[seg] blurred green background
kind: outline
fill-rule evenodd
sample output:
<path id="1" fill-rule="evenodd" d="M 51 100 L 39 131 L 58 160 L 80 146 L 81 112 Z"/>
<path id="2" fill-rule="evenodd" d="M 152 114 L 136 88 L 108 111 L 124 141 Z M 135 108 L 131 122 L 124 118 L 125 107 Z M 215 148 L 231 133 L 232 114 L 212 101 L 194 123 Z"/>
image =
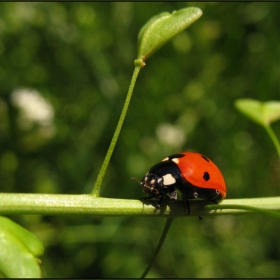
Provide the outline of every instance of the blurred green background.
<path id="1" fill-rule="evenodd" d="M 0 172 L 1 192 L 82 194 L 90 192 L 102 163 L 121 111 L 134 67 L 133 62 L 136 57 L 137 36 L 141 27 L 155 14 L 192 6 L 201 7 L 204 16 L 166 45 L 147 61 L 147 65 L 140 73 L 126 119 L 103 184 L 102 197 L 137 199 L 143 196 L 140 186 L 129 178 L 134 176 L 140 179 L 150 167 L 168 155 L 182 151 L 193 150 L 207 155 L 219 166 L 225 177 L 228 188 L 228 198 L 280 196 L 280 163 L 273 144 L 262 128 L 246 119 L 232 105 L 237 98 L 254 98 L 262 101 L 279 100 L 280 76 L 280 2 L 235 2 L 205 3 L 161 2 L 131 3 L 86 2 L 76 3 L 54 2 L 50 3 L 0 3 Z M 42 259 L 42 277 L 83 277 L 106 278 L 139 277 L 151 258 L 165 222 L 159 218 L 97 218 L 86 216 L 61 217 L 49 216 L 11 216 L 11 218 L 36 234 L 43 242 L 46 249 Z M 211 217 L 179 219 L 175 220 L 160 254 L 148 277 L 280 277 L 280 257 L 279 220 L 257 215 Z M 280 122 L 271 125 L 280 138 Z"/>

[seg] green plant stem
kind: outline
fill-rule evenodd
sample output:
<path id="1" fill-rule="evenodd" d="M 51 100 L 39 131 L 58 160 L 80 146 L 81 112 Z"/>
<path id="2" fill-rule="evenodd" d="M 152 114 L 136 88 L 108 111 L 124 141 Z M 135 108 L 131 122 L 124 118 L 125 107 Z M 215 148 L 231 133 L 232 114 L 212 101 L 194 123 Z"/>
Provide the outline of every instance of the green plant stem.
<path id="1" fill-rule="evenodd" d="M 226 205 L 221 205 L 218 209 L 218 210 L 225 209 L 239 209 L 246 210 L 254 212 L 261 214 L 263 214 L 278 218 L 280 218 L 280 212 L 273 211 L 260 208 L 256 207 L 249 206 L 247 205 L 228 204 Z M 212 205 L 208 205 L 204 207 L 209 210 L 216 210 L 216 207 L 213 208 Z"/>
<path id="2" fill-rule="evenodd" d="M 264 126 L 267 132 L 271 138 L 277 150 L 279 158 L 280 156 L 280 144 L 277 137 L 272 129 L 269 125 L 265 125 L 267 126 Z"/>
<path id="3" fill-rule="evenodd" d="M 160 251 L 168 233 L 171 225 L 174 219 L 172 218 L 167 218 L 166 223 L 161 236 L 155 252 L 153 256 L 153 258 L 146 269 L 143 273 L 140 278 L 145 278 L 147 274 L 150 270 L 154 262 Z"/>
<path id="4" fill-rule="evenodd" d="M 101 185 L 107 169 L 109 163 L 116 144 L 118 138 L 125 118 L 129 105 L 132 95 L 134 86 L 136 82 L 137 77 L 141 69 L 141 66 L 135 66 L 134 72 L 131 81 L 128 91 L 126 99 L 115 131 L 106 155 L 100 170 L 98 176 L 91 194 L 92 195 L 99 198 Z"/>
<path id="5" fill-rule="evenodd" d="M 264 210 L 280 211 L 280 197 L 240 199 L 227 199 L 216 205 L 203 200 L 190 200 L 189 202 L 191 211 L 190 216 L 186 215 L 186 209 L 184 201 L 177 201 L 167 205 L 164 202 L 160 210 L 155 210 L 155 201 L 147 201 L 143 202 L 139 200 L 115 199 L 96 197 L 89 195 L 73 195 L 51 194 L 24 194 L 0 193 L 0 215 L 8 215 L 13 214 L 20 215 L 24 214 L 53 215 L 68 215 L 81 214 L 99 217 L 106 216 L 125 216 L 166 217 L 170 218 L 181 217 L 189 218 L 191 216 L 226 215 L 251 213 L 255 209 L 249 210 L 245 207 L 251 207 L 260 208 Z M 234 205 L 235 209 L 226 209 L 226 207 L 231 208 L 231 205 Z"/>

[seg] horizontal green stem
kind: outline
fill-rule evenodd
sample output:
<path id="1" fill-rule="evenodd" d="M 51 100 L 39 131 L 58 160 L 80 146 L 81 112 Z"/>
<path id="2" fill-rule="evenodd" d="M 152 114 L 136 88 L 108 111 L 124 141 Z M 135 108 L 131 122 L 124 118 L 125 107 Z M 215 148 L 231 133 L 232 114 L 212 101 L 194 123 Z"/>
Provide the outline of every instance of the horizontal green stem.
<path id="1" fill-rule="evenodd" d="M 63 215 L 74 214 L 86 214 L 94 216 L 129 216 L 172 217 L 187 217 L 187 211 L 185 205 L 181 200 L 167 205 L 163 204 L 160 210 L 155 210 L 155 205 L 154 201 L 144 201 L 136 200 L 118 199 L 95 197 L 91 195 L 33 194 L 24 194 L 0 193 L 0 215 L 15 214 Z M 190 216 L 227 215 L 247 213 L 254 211 L 254 209 L 250 209 L 245 207 L 254 207 L 261 208 L 265 210 L 271 210 L 280 211 L 280 197 L 272 197 L 268 198 L 232 199 L 226 199 L 217 205 L 201 200 L 193 200 L 189 201 L 191 211 Z M 233 209 L 225 209 L 228 207 Z M 241 209 L 235 209 L 239 207 Z"/>

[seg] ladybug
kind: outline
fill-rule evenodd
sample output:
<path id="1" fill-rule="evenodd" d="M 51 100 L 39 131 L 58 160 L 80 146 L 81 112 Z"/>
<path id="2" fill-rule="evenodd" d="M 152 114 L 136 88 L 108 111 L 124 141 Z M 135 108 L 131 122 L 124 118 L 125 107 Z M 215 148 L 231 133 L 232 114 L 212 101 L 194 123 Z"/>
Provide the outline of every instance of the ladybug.
<path id="1" fill-rule="evenodd" d="M 164 198 L 168 198 L 169 201 L 173 201 L 177 200 L 177 195 L 176 188 L 182 193 L 184 200 L 199 198 L 217 202 L 215 201 L 225 199 L 227 190 L 224 178 L 218 167 L 207 157 L 199 153 L 193 152 L 181 152 L 183 153 L 174 154 L 165 158 L 160 162 L 153 166 L 145 175 L 141 182 L 134 178 L 132 178 L 140 183 L 145 194 L 146 193 L 150 195 L 142 199 L 159 198 L 156 205 L 159 209 L 161 203 Z M 189 210 L 189 206 L 187 202 L 188 212 Z"/>

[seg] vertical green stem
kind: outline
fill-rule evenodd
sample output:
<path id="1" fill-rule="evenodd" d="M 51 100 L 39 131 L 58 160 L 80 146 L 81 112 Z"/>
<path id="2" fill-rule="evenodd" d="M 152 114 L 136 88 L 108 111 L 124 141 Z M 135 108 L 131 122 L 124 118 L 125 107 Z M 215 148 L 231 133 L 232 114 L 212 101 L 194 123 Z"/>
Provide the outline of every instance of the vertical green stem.
<path id="1" fill-rule="evenodd" d="M 148 266 L 141 276 L 140 278 L 145 278 L 148 273 L 150 270 L 153 264 L 161 249 L 166 237 L 170 227 L 174 219 L 172 218 L 167 218 L 166 223 L 164 228 L 160 239 L 155 252 L 153 258 Z"/>
<path id="2" fill-rule="evenodd" d="M 280 156 L 280 145 L 277 137 L 272 129 L 269 125 L 266 125 L 265 128 L 272 140 L 277 150 L 278 154 L 279 158 Z"/>
<path id="3" fill-rule="evenodd" d="M 105 174 L 111 157 L 114 149 L 121 130 L 126 114 L 128 109 L 134 86 L 136 82 L 136 80 L 141 68 L 141 66 L 136 66 L 134 70 L 134 71 L 128 91 L 126 99 L 115 131 L 109 147 L 99 173 L 95 184 L 91 194 L 97 197 L 99 197 L 100 193 L 100 188 Z"/>

